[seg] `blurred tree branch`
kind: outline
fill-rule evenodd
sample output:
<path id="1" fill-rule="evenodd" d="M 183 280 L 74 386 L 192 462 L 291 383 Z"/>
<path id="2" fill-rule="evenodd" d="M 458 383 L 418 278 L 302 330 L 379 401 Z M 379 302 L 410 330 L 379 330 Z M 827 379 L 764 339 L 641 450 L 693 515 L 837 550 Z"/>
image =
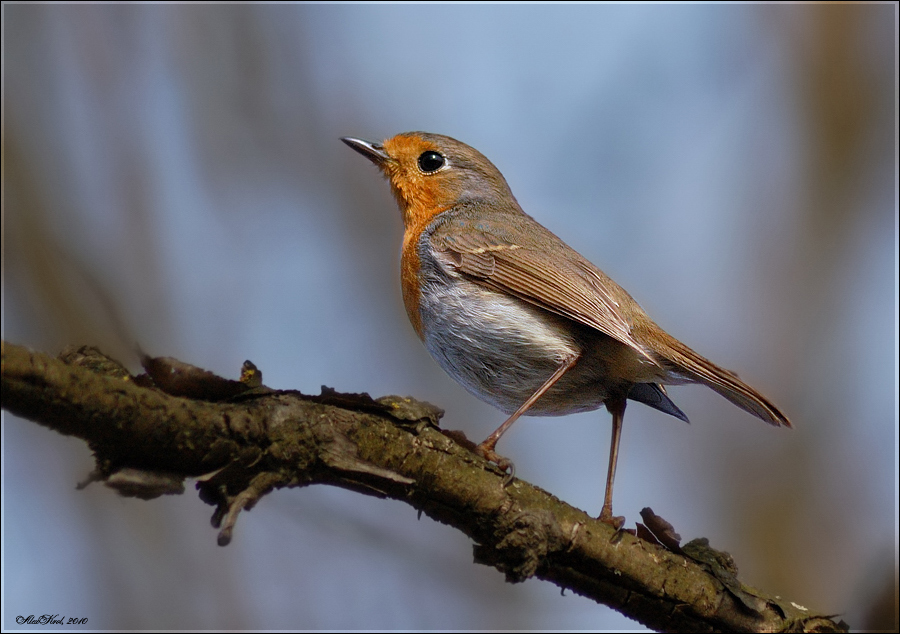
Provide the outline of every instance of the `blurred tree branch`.
<path id="1" fill-rule="evenodd" d="M 64 434 L 83 438 L 94 452 L 97 465 L 88 481 L 101 481 L 125 495 L 149 499 L 160 495 L 182 493 L 184 477 L 196 477 L 201 499 L 216 507 L 213 517 L 221 546 L 229 543 L 238 514 L 275 489 L 322 483 L 404 501 L 430 517 L 461 530 L 475 541 L 475 561 L 498 568 L 512 583 L 536 576 L 607 605 L 651 628 L 669 631 L 847 631 L 847 626 L 782 599 L 767 596 L 740 583 L 729 555 L 711 549 L 703 539 L 681 546 L 663 534 L 664 548 L 645 529 L 639 537 L 603 524 L 518 478 L 504 487 L 505 474 L 470 451 L 470 443 L 460 434 L 437 428 L 441 410 L 409 398 L 343 394 L 324 388 L 319 397 L 266 388 L 254 366 L 246 363 L 241 381 L 230 381 L 172 359 L 142 357 L 147 374 L 135 377 L 115 361 L 88 347 L 64 351 L 59 359 L 2 342 L 2 408 Z"/>

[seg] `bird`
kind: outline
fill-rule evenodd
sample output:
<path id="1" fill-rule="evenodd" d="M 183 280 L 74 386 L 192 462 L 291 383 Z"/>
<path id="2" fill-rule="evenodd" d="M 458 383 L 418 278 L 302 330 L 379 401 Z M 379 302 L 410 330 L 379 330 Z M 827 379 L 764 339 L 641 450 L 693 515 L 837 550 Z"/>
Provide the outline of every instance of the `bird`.
<path id="1" fill-rule="evenodd" d="M 612 514 L 612 497 L 626 401 L 637 401 L 687 422 L 688 418 L 670 399 L 664 386 L 693 383 L 706 385 L 738 407 L 773 426 L 791 427 L 790 421 L 773 403 L 730 371 L 717 366 L 659 327 L 627 292 L 592 263 L 523 211 L 501 172 L 481 152 L 449 136 L 423 132 L 405 132 L 378 143 L 347 136 L 340 140 L 375 164 L 387 179 L 403 217 L 404 229 L 401 252 L 401 282 L 404 305 L 414 330 L 442 369 L 474 395 L 510 416 L 478 446 L 475 452 L 513 475 L 513 463 L 494 451 L 499 439 L 521 415 L 559 416 L 606 407 L 612 416 L 612 434 L 603 506 L 598 519 L 620 530 L 625 519 Z"/>

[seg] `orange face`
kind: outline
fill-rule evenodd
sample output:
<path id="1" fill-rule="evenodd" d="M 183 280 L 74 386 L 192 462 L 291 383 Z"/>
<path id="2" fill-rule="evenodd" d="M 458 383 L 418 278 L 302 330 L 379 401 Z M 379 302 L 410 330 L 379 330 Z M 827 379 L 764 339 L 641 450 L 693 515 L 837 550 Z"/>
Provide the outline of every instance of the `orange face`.
<path id="1" fill-rule="evenodd" d="M 460 203 L 477 199 L 496 206 L 518 205 L 500 171 L 479 151 L 449 137 L 421 132 L 401 133 L 385 141 L 380 148 L 368 150 L 355 146 L 358 151 L 362 151 L 381 168 L 389 179 L 403 214 L 407 230 L 424 227 L 435 216 Z"/>
<path id="2" fill-rule="evenodd" d="M 456 201 L 458 194 L 457 188 L 453 187 L 453 179 L 447 164 L 433 171 L 425 171 L 431 165 L 425 161 L 434 156 L 443 156 L 445 152 L 434 143 L 413 133 L 397 135 L 383 142 L 383 151 L 392 159 L 382 163 L 381 167 L 391 183 L 392 190 L 403 213 L 406 228 L 423 226 L 434 216 L 452 206 Z M 439 159 L 434 158 L 434 166 Z"/>

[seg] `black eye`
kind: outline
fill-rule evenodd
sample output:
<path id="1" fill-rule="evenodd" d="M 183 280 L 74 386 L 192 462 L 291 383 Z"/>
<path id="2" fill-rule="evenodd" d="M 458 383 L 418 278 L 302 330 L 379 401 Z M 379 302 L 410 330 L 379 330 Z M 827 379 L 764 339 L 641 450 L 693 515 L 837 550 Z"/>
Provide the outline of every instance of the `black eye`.
<path id="1" fill-rule="evenodd" d="M 436 171 L 445 165 L 445 160 L 443 156 L 437 152 L 433 151 L 426 151 L 421 154 L 418 159 L 418 165 L 421 170 L 426 173 L 431 173 Z"/>

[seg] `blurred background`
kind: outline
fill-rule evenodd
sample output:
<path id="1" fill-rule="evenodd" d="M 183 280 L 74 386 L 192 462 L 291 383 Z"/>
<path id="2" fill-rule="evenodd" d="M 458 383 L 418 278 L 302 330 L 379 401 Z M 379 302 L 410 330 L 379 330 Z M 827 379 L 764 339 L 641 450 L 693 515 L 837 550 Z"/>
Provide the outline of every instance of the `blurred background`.
<path id="1" fill-rule="evenodd" d="M 499 167 L 525 209 L 626 288 L 664 329 L 763 391 L 793 419 L 794 431 L 771 429 L 701 386 L 674 387 L 669 393 L 693 421 L 689 426 L 636 403 L 627 412 L 614 509 L 632 524 L 646 505 L 670 521 L 685 540 L 701 536 L 734 555 L 744 581 L 820 612 L 840 615 L 856 628 L 897 628 L 897 4 L 660 6 L 118 5 L 3 5 L 3 338 L 54 354 L 68 344 L 93 344 L 137 369 L 133 343 L 236 379 L 245 358 L 257 363 L 270 387 L 411 395 L 446 408 L 444 424 L 479 442 L 505 418 L 458 387 L 431 359 L 407 322 L 399 291 L 400 217 L 386 183 L 372 165 L 338 141 L 345 134 L 377 141 L 409 129 L 448 134 L 476 147 Z M 509 586 L 495 570 L 473 564 L 470 540 L 403 505 L 323 486 L 275 492 L 239 520 L 231 546 L 218 548 L 208 508 L 193 493 L 147 502 L 120 498 L 103 486 L 73 489 L 93 466 L 86 445 L 3 413 L 3 629 L 16 628 L 15 616 L 47 613 L 87 619 L 95 629 L 634 629 L 637 624 L 606 608 L 537 580 Z M 522 477 L 596 516 L 600 509 L 608 453 L 609 415 L 604 411 L 562 418 L 524 418 L 500 443 Z"/>

